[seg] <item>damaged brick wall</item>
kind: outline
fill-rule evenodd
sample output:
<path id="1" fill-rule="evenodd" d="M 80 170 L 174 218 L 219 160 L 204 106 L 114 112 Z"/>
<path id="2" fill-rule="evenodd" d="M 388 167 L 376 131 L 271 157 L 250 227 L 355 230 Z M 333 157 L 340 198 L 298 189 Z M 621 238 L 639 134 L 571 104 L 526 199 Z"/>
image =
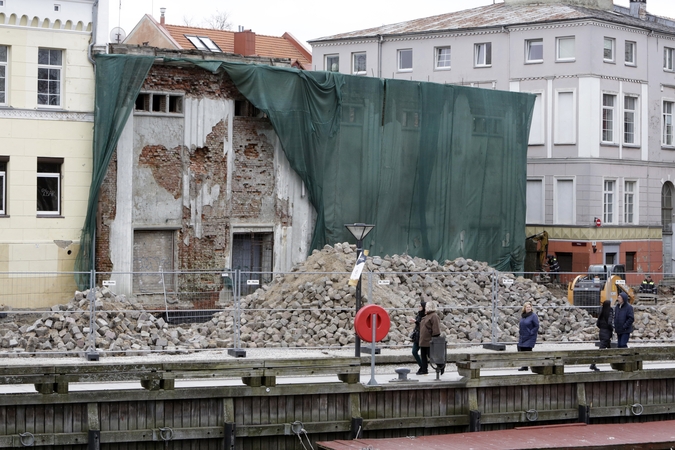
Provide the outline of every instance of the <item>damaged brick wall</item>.
<path id="1" fill-rule="evenodd" d="M 226 118 L 217 123 L 209 133 L 203 147 L 189 148 L 182 145 L 170 149 L 160 141 L 162 133 L 154 133 L 159 142 L 150 142 L 140 150 L 139 160 L 135 164 L 149 168 L 156 184 L 152 188 L 166 190 L 175 199 L 180 199 L 187 191 L 191 199 L 182 199 L 183 208 L 181 229 L 176 232 L 176 270 L 220 270 L 225 267 L 231 249 L 230 232 L 232 221 L 255 223 L 269 223 L 275 221 L 275 211 L 278 207 L 275 192 L 273 129 L 268 119 L 252 117 L 233 117 L 232 139 L 235 158 L 232 183 L 232 198 L 227 198 L 227 158 L 223 144 L 228 133 Z M 185 68 L 174 66 L 154 65 L 141 88 L 143 92 L 185 93 L 185 98 L 198 98 L 244 100 L 227 74 L 211 72 L 193 67 Z M 100 231 L 97 236 L 97 270 L 113 271 L 110 255 L 110 224 L 115 218 L 116 182 L 118 177 L 114 158 L 103 184 L 99 206 Z M 195 211 L 191 210 L 193 202 L 205 189 L 209 189 L 219 184 L 218 198 L 209 204 L 204 204 L 199 214 L 200 226 L 198 234 L 193 223 Z M 162 218 L 157 218 L 156 223 L 162 223 Z M 183 182 L 190 183 L 184 189 Z"/>

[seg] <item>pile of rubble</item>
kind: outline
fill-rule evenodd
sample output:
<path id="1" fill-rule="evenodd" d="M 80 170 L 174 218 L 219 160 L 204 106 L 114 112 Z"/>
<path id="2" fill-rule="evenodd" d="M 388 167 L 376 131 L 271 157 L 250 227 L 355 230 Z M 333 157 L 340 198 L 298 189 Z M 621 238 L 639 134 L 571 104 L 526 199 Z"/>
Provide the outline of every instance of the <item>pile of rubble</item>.
<path id="1" fill-rule="evenodd" d="M 87 351 L 94 343 L 97 351 L 112 355 L 132 355 L 152 351 L 174 353 L 233 347 L 235 334 L 239 330 L 241 348 L 276 347 L 337 347 L 354 345 L 353 323 L 356 290 L 347 283 L 356 258 L 355 248 L 346 243 L 316 251 L 291 273 L 275 276 L 274 280 L 241 300 L 238 310 L 230 303 L 204 323 L 176 325 L 168 323 L 162 311 L 149 310 L 134 300 L 115 294 L 106 288 L 94 290 L 96 315 L 90 320 L 88 291 L 78 292 L 69 304 L 53 306 L 51 311 L 36 315 L 11 313 L 0 321 L 0 348 L 12 354 L 33 353 L 69 354 Z M 595 318 L 585 310 L 570 306 L 565 299 L 555 298 L 547 288 L 524 278 L 497 272 L 484 263 L 461 258 L 443 264 L 403 255 L 368 258 L 362 280 L 362 302 L 379 304 L 388 311 L 391 321 L 390 331 L 381 346 L 409 347 L 413 319 L 421 300 L 438 302 L 442 331 L 450 344 L 476 344 L 492 342 L 516 343 L 521 306 L 528 301 L 533 304 L 541 323 L 539 342 L 585 342 L 597 340 Z M 675 340 L 672 308 L 639 306 L 635 307 L 635 330 L 631 339 L 635 341 Z M 493 308 L 493 286 L 498 285 L 497 304 Z M 240 316 L 240 326 L 234 326 L 236 316 Z"/>

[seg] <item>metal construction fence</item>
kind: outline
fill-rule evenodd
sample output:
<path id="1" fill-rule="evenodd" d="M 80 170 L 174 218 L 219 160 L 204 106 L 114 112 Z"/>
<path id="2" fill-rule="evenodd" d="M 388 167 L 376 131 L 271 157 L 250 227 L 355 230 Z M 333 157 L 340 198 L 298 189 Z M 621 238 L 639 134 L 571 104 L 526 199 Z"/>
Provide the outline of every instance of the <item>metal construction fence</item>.
<path id="1" fill-rule="evenodd" d="M 426 271 L 394 272 L 380 271 L 363 273 L 360 286 L 349 286 L 349 272 L 280 272 L 214 271 L 119 273 L 93 272 L 89 274 L 0 272 L 0 295 L 4 308 L 0 322 L 0 353 L 16 355 L 64 355 L 81 356 L 93 352 L 108 355 L 135 355 L 153 352 L 175 354 L 217 349 L 278 348 L 309 349 L 355 347 L 353 324 L 358 296 L 363 304 L 373 303 L 382 306 L 390 316 L 391 326 L 386 338 L 377 345 L 383 348 L 406 348 L 412 345 L 410 337 L 420 301 L 436 301 L 442 329 L 450 346 L 467 346 L 491 344 L 515 344 L 518 339 L 520 313 L 525 302 L 531 302 L 540 320 L 539 343 L 588 343 L 597 341 L 596 316 L 603 298 L 614 299 L 616 294 L 606 293 L 604 280 L 596 280 L 585 288 L 585 302 L 570 303 L 574 294 L 561 279 L 574 279 L 571 274 L 560 273 L 558 281 L 546 273 L 511 274 L 491 270 L 480 272 L 458 272 Z M 655 295 L 634 297 L 635 322 L 631 341 L 674 343 L 675 302 L 665 274 L 651 274 L 655 279 L 663 281 Z M 93 287 L 83 292 L 76 291 L 75 275 L 87 275 Z M 640 283 L 633 283 L 632 287 L 637 293 Z"/>

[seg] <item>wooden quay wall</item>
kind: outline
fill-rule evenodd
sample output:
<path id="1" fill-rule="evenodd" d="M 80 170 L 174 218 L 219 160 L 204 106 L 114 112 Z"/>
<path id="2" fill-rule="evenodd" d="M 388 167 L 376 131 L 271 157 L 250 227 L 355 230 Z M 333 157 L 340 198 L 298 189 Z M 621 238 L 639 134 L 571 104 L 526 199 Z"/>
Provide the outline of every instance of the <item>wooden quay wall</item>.
<path id="1" fill-rule="evenodd" d="M 422 381 L 393 381 L 370 386 L 362 381 L 361 366 L 368 358 L 320 357 L 308 359 L 225 359 L 210 361 L 185 359 L 172 362 L 125 362 L 123 357 L 94 362 L 70 358 L 43 365 L 13 360 L 0 368 L 0 385 L 33 384 L 34 392 L 0 393 L 0 448 L 113 449 L 125 450 L 166 449 L 294 449 L 338 439 L 403 437 L 579 422 L 598 424 L 666 420 L 675 420 L 675 357 L 674 347 L 645 347 L 586 351 L 461 353 L 449 354 L 445 377 L 438 381 L 429 375 Z M 568 370 L 572 364 L 611 363 L 613 370 L 598 372 Z M 73 382 L 110 384 L 109 390 L 75 390 Z M 516 367 L 530 365 L 532 372 L 502 371 L 500 376 L 480 369 Z M 177 387 L 175 380 L 214 380 L 212 384 Z M 333 381 L 316 382 L 315 375 L 329 375 Z M 381 357 L 376 358 L 377 364 L 401 362 Z M 120 386 L 119 381 L 137 381 L 138 385 Z M 215 380 L 230 380 L 225 384 L 216 384 Z"/>

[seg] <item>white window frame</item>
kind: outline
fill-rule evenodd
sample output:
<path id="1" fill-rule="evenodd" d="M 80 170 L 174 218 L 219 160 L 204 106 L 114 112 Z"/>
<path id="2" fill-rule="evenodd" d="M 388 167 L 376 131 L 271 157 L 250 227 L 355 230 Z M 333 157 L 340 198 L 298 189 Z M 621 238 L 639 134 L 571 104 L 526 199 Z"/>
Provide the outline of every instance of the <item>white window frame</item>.
<path id="1" fill-rule="evenodd" d="M 664 71 L 671 71 L 669 72 L 675 71 L 675 48 L 664 47 L 664 54 L 663 67 Z"/>
<path id="2" fill-rule="evenodd" d="M 554 131 L 554 143 L 563 145 L 568 144 L 572 145 L 577 143 L 577 124 L 578 118 L 576 89 L 557 89 L 555 92 L 555 112 L 554 116 L 556 121 Z M 569 134 L 571 135 L 571 139 L 564 139 L 568 135 L 562 132 L 563 126 L 560 121 L 562 117 L 563 117 L 559 108 L 560 106 L 560 94 L 572 94 L 572 109 L 571 126 L 572 128 Z"/>
<path id="3" fill-rule="evenodd" d="M 603 211 L 603 215 L 602 224 L 617 224 L 617 218 L 616 198 L 617 190 L 617 178 L 603 178 L 603 189 L 602 191 L 603 195 L 602 199 Z"/>
<path id="4" fill-rule="evenodd" d="M 576 181 L 575 177 L 554 177 L 553 190 L 554 205 L 553 216 L 554 224 L 575 225 L 576 223 Z M 572 216 L 570 222 L 562 222 L 559 212 L 559 206 L 561 196 L 558 192 L 558 186 L 560 182 L 564 182 L 567 181 L 572 181 L 572 191 L 571 204 Z"/>
<path id="5" fill-rule="evenodd" d="M 612 92 L 602 92 L 602 99 L 601 136 L 601 142 L 612 144 L 616 143 L 616 132 L 617 128 L 616 124 L 617 112 L 617 94 Z M 605 99 L 612 99 L 612 105 L 607 105 Z"/>
<path id="6" fill-rule="evenodd" d="M 40 184 L 39 180 L 42 178 L 49 179 L 56 179 L 57 181 L 56 185 L 57 207 L 57 211 L 41 211 L 37 209 L 37 200 L 36 205 L 37 216 L 60 216 L 61 214 L 62 194 L 61 179 L 63 168 L 63 162 L 42 160 L 38 159 L 38 164 L 43 163 L 58 164 L 59 168 L 59 172 L 37 172 L 37 188 L 39 189 Z"/>
<path id="7" fill-rule="evenodd" d="M 675 108 L 675 101 L 670 99 L 664 99 L 662 102 L 662 121 L 661 145 L 667 147 L 671 147 L 675 146 L 673 126 L 673 115 Z"/>
<path id="8" fill-rule="evenodd" d="M 484 43 L 478 43 L 474 44 L 474 67 L 492 67 L 492 57 L 491 53 L 492 47 L 492 42 L 486 42 Z"/>
<path id="9" fill-rule="evenodd" d="M 413 72 L 413 48 L 407 48 L 405 49 L 397 49 L 397 66 L 398 72 Z M 408 63 L 405 60 L 408 53 L 410 58 L 409 67 L 405 67 L 403 63 Z"/>
<path id="10" fill-rule="evenodd" d="M 562 36 L 556 38 L 556 62 L 574 62 L 576 59 L 576 55 L 575 36 Z M 573 50 L 573 56 L 564 56 L 566 57 L 561 56 L 561 42 L 568 42 L 570 41 L 572 42 Z"/>
<path id="11" fill-rule="evenodd" d="M 324 69 L 325 71 L 334 72 L 339 72 L 339 54 L 327 54 L 325 55 L 324 56 Z M 332 59 L 336 59 L 337 61 L 337 65 L 336 70 L 333 70 L 333 69 L 332 65 L 335 64 L 330 61 Z"/>
<path id="12" fill-rule="evenodd" d="M 546 128 L 544 100 L 544 91 L 531 91 L 530 93 L 536 96 L 533 110 L 533 114 L 528 141 L 528 145 L 545 145 Z"/>
<path id="13" fill-rule="evenodd" d="M 37 102 L 38 108 L 61 108 L 63 104 L 63 100 L 64 94 L 63 90 L 64 80 L 63 81 L 65 55 L 63 50 L 50 48 L 38 48 L 38 59 Z M 50 87 L 54 81 L 51 75 L 54 71 L 58 73 L 58 94 L 50 93 Z M 49 51 L 49 64 L 41 64 L 39 61 L 39 54 L 44 51 Z M 61 58 L 61 64 L 51 64 L 51 52 L 60 52 Z M 41 84 L 46 82 L 47 92 L 41 92 Z M 41 103 L 40 96 L 47 95 L 46 102 L 48 103 Z M 47 72 L 47 78 L 40 78 L 41 71 L 44 74 L 45 69 Z M 56 98 L 58 101 L 52 105 L 51 98 Z"/>
<path id="14" fill-rule="evenodd" d="M 352 74 L 357 75 L 367 75 L 367 56 L 366 52 L 352 52 Z M 364 65 L 363 70 L 357 70 L 358 66 L 357 58 L 364 57 Z"/>
<path id="15" fill-rule="evenodd" d="M 637 64 L 636 56 L 637 50 L 637 43 L 634 41 L 625 41 L 624 60 L 625 65 L 633 67 Z M 630 51 L 628 50 L 630 46 Z"/>
<path id="16" fill-rule="evenodd" d="M 451 46 L 444 46 L 442 47 L 436 47 L 434 51 L 434 61 L 435 69 L 440 70 L 447 70 L 451 69 L 451 59 L 452 55 Z M 447 59 L 444 54 L 442 60 L 446 65 L 439 64 L 441 61 L 441 53 L 445 50 L 447 50 Z"/>
<path id="17" fill-rule="evenodd" d="M 638 224 L 638 179 L 624 179 L 624 208 L 623 221 L 627 224 Z"/>
<path id="18" fill-rule="evenodd" d="M 222 51 L 214 41 L 211 38 L 206 36 L 190 35 L 183 35 L 190 43 L 192 43 L 197 50 L 205 51 L 209 51 L 215 53 L 222 53 Z"/>
<path id="19" fill-rule="evenodd" d="M 2 78 L 0 78 L 0 94 L 2 95 L 0 98 L 0 105 L 5 106 L 8 102 L 8 88 L 9 66 L 9 46 L 4 45 L 0 45 L 0 48 L 4 48 L 4 58 L 0 58 L 0 69 L 3 73 Z"/>
<path id="20" fill-rule="evenodd" d="M 603 42 L 603 62 L 613 63 L 615 62 L 616 52 L 616 38 L 604 37 Z M 609 49 L 607 46 L 609 43 Z M 610 53 L 608 56 L 608 52 Z"/>
<path id="21" fill-rule="evenodd" d="M 7 176 L 7 172 L 8 158 L 0 157 L 0 165 L 3 165 L 4 165 L 4 169 L 0 166 L 0 215 L 6 215 L 7 188 L 7 184 L 6 182 Z"/>
<path id="22" fill-rule="evenodd" d="M 532 189 L 540 192 L 536 192 L 538 198 L 536 199 L 538 204 L 533 204 L 530 194 L 526 196 L 527 200 L 526 209 L 526 224 L 545 224 L 545 185 L 543 177 L 527 177 L 527 191 L 530 192 L 530 186 L 534 186 Z M 535 210 L 539 213 L 538 217 L 531 217 L 536 214 L 532 212 Z M 538 187 L 534 184 L 538 184 Z"/>
<path id="23" fill-rule="evenodd" d="M 538 38 L 536 39 L 531 39 L 525 40 L 525 63 L 541 63 L 544 61 L 543 56 L 543 38 Z M 533 49 L 536 44 L 540 47 L 541 54 L 541 58 L 531 58 L 531 54 Z"/>
<path id="24" fill-rule="evenodd" d="M 623 125 L 622 142 L 627 145 L 638 145 L 640 141 L 640 128 L 639 113 L 640 109 L 639 104 L 639 96 L 631 94 L 624 95 L 623 108 Z M 632 123 L 633 131 L 632 130 L 633 141 L 629 142 L 626 138 L 629 123 Z M 633 109 L 629 109 L 626 104 L 626 99 L 634 99 L 634 105 Z"/>

